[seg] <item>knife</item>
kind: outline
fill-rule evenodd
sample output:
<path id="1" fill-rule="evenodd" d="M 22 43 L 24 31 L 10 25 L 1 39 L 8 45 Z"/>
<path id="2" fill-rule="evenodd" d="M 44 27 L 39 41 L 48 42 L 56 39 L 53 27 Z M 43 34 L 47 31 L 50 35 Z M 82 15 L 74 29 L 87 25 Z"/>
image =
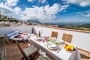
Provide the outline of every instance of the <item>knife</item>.
<path id="1" fill-rule="evenodd" d="M 57 52 L 57 53 L 62 49 L 59 48 Z"/>

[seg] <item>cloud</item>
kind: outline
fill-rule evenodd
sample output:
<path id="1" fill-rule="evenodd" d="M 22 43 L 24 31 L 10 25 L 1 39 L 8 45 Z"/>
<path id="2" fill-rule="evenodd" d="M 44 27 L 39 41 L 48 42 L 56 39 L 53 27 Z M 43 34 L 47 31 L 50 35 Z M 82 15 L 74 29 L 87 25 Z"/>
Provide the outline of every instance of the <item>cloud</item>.
<path id="1" fill-rule="evenodd" d="M 28 0 L 28 2 L 33 2 L 35 0 Z"/>
<path id="2" fill-rule="evenodd" d="M 8 13 L 12 12 L 17 13 L 21 10 L 19 7 L 11 8 L 11 6 L 13 6 L 17 5 L 17 2 L 15 2 L 19 0 L 14 1 L 16 0 L 12 1 L 13 0 L 7 0 L 5 1 L 7 2 L 3 3 L 4 2 L 0 3 L 0 7 L 2 11 L 7 11 L 5 10 L 11 11 L 6 13 Z M 8 3 L 8 1 L 9 1 L 9 2 Z"/>
<path id="3" fill-rule="evenodd" d="M 18 0 L 6 0 L 5 3 L 6 6 L 11 7 L 16 6 L 18 4 L 16 3 L 20 1 Z"/>
<path id="4" fill-rule="evenodd" d="M 68 19 L 64 20 L 50 20 L 52 21 L 48 20 L 40 21 L 42 23 L 47 23 L 60 24 L 65 24 L 63 23 L 67 24 L 71 23 L 75 23 L 78 24 L 76 23 L 80 24 L 83 23 L 81 24 L 86 23 L 90 23 L 90 20 L 77 19 L 73 19 L 69 20 Z"/>
<path id="5" fill-rule="evenodd" d="M 46 13 L 47 14 L 57 14 L 55 13 L 59 12 L 60 5 L 58 4 L 53 4 L 53 6 L 49 7 L 49 5 L 44 6 L 44 10 Z"/>
<path id="6" fill-rule="evenodd" d="M 62 1 L 73 4 L 79 5 L 83 7 L 88 6 L 90 6 L 90 0 L 62 0 Z"/>
<path id="7" fill-rule="evenodd" d="M 46 2 L 46 0 L 37 0 L 39 2 L 39 3 L 43 3 L 42 4 Z M 32 2 L 37 1 L 35 0 L 28 0 L 28 2 L 31 2 L 34 3 Z"/>
<path id="8" fill-rule="evenodd" d="M 46 0 L 38 0 L 38 2 L 43 4 L 44 2 L 45 4 Z"/>
<path id="9" fill-rule="evenodd" d="M 7 6 L 6 6 L 2 3 L 0 3 L 0 7 L 3 8 L 7 9 L 11 11 L 13 10 Z"/>
<path id="10" fill-rule="evenodd" d="M 8 16 L 13 16 L 15 18 L 20 18 L 18 19 L 22 18 L 11 10 L 5 8 L 1 8 L 0 6 L 1 14 Z"/>
<path id="11" fill-rule="evenodd" d="M 12 16 L 18 18 L 21 16 L 18 15 L 21 10 L 19 7 L 12 8 L 8 6 L 5 5 L 5 3 L 0 3 L 0 6 L 1 14 L 9 16 Z"/>
<path id="12" fill-rule="evenodd" d="M 13 10 L 7 6 L 6 6 L 1 3 L 0 4 L 0 9 L 2 14 L 13 13 Z"/>
<path id="13" fill-rule="evenodd" d="M 84 12 L 78 12 L 75 14 L 80 15 L 85 17 L 89 17 L 90 19 L 90 10 L 88 10 Z"/>
<path id="14" fill-rule="evenodd" d="M 83 16 L 88 17 L 90 18 L 90 10 L 86 11 L 83 13 Z"/>
<path id="15" fill-rule="evenodd" d="M 12 15 L 12 16 L 20 16 L 22 20 L 32 19 L 31 20 L 54 20 L 57 19 L 56 14 L 58 14 L 58 12 L 60 12 L 68 8 L 69 5 L 61 5 L 57 3 L 54 3 L 51 7 L 49 4 L 44 6 L 32 6 L 32 7 L 27 7 L 26 5 L 24 10 L 18 6 L 17 5 L 18 0 L 12 1 L 12 0 L 9 1 L 12 1 L 12 2 L 8 2 L 9 0 L 6 0 L 6 2 L 3 3 L 0 3 L 0 7 L 2 9 L 3 14 Z M 46 0 L 44 1 L 45 2 Z M 9 4 L 9 3 L 11 3 Z M 34 1 L 34 0 L 33 0 Z M 8 3 L 7 2 L 8 2 Z M 6 12 L 7 12 L 7 13 Z"/>
<path id="16" fill-rule="evenodd" d="M 1 8 L 0 6 L 1 13 L 6 15 L 7 14 L 14 13 L 12 11 L 5 8 Z"/>
<path id="17" fill-rule="evenodd" d="M 14 11 L 16 14 L 20 14 L 20 11 L 23 10 L 19 7 L 15 7 L 14 10 Z"/>
<path id="18" fill-rule="evenodd" d="M 18 7 L 12 8 L 12 7 L 17 5 L 18 0 L 6 0 L 0 3 L 0 7 L 1 13 L 7 15 L 14 14 L 14 15 L 19 13 L 21 9 Z"/>
<path id="19" fill-rule="evenodd" d="M 62 11 L 68 7 L 68 5 L 60 6 L 62 5 L 57 4 L 53 4 L 53 6 L 45 5 L 46 6 L 37 7 L 39 6 L 34 6 L 31 8 L 27 8 L 27 6 L 25 10 L 21 12 L 21 15 L 22 19 L 30 19 L 35 20 L 33 19 L 42 20 L 52 20 L 56 19 L 56 16 L 55 16 L 57 13 Z"/>

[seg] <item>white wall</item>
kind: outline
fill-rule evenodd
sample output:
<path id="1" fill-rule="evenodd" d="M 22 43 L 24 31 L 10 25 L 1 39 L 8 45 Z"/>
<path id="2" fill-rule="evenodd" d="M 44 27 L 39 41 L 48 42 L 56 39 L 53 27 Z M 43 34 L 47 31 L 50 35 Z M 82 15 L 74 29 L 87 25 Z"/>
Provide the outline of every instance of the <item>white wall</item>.
<path id="1" fill-rule="evenodd" d="M 28 26 L 24 25 L 26 26 L 23 25 L 22 26 L 18 26 L 8 27 L 0 27 L 0 37 L 4 37 L 5 34 L 14 30 L 17 30 L 21 32 L 25 32 L 32 33 L 32 26 Z"/>
<path id="2" fill-rule="evenodd" d="M 58 33 L 58 38 L 56 39 L 61 40 L 62 38 L 63 33 L 67 33 L 67 32 L 73 35 L 72 42 L 70 43 L 77 45 L 78 47 L 82 49 L 90 52 L 90 47 L 89 49 L 90 43 L 90 33 L 77 32 L 73 31 L 62 30 L 50 28 L 40 27 L 34 26 L 34 27 L 36 31 L 37 34 L 39 31 L 40 30 L 42 30 L 42 34 L 51 36 L 52 31 L 57 31 Z"/>
<path id="3" fill-rule="evenodd" d="M 73 38 L 71 43 L 77 45 L 78 47 L 90 52 L 90 47 L 89 49 L 90 43 L 90 33 L 86 33 L 78 32 L 73 31 L 61 30 L 50 28 L 40 27 L 34 26 L 34 31 L 35 32 L 38 34 L 40 30 L 42 30 L 42 34 L 45 35 L 51 36 L 52 31 L 57 31 L 58 33 L 58 38 L 56 39 L 61 40 L 62 38 L 63 33 L 66 33 L 67 32 L 73 35 Z M 0 27 L 0 37 L 4 37 L 5 34 L 13 30 L 17 30 L 23 32 L 33 33 L 32 32 L 32 28 L 33 26 L 19 26 L 15 27 Z"/>

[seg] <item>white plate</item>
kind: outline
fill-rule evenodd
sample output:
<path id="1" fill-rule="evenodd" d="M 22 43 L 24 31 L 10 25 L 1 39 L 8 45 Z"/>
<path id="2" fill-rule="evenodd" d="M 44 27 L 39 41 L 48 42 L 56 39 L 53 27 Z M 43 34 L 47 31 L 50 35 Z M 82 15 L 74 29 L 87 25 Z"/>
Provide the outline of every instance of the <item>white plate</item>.
<path id="1" fill-rule="evenodd" d="M 43 38 L 39 37 L 35 40 L 43 40 Z"/>
<path id="2" fill-rule="evenodd" d="M 51 43 L 52 44 L 48 44 L 48 47 L 53 49 L 57 49 L 57 46 L 55 44 Z"/>

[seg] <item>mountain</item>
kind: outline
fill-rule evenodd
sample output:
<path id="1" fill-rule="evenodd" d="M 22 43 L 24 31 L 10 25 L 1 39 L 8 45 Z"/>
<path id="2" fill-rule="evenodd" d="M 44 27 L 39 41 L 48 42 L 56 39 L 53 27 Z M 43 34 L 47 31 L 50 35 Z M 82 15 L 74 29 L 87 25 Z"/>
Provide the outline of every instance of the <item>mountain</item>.
<path id="1" fill-rule="evenodd" d="M 29 19 L 27 20 L 28 22 L 37 23 L 41 24 L 41 22 L 37 20 L 33 20 Z"/>
<path id="2" fill-rule="evenodd" d="M 36 19 L 33 20 L 29 19 L 26 21 L 30 22 L 42 24 L 46 24 L 57 25 L 81 25 L 86 24 L 90 24 L 90 22 L 86 21 L 79 21 L 77 22 L 78 21 L 74 21 L 72 22 L 70 21 L 66 22 L 68 21 L 64 21 L 52 20 L 53 21 L 47 20 L 34 20 Z"/>

